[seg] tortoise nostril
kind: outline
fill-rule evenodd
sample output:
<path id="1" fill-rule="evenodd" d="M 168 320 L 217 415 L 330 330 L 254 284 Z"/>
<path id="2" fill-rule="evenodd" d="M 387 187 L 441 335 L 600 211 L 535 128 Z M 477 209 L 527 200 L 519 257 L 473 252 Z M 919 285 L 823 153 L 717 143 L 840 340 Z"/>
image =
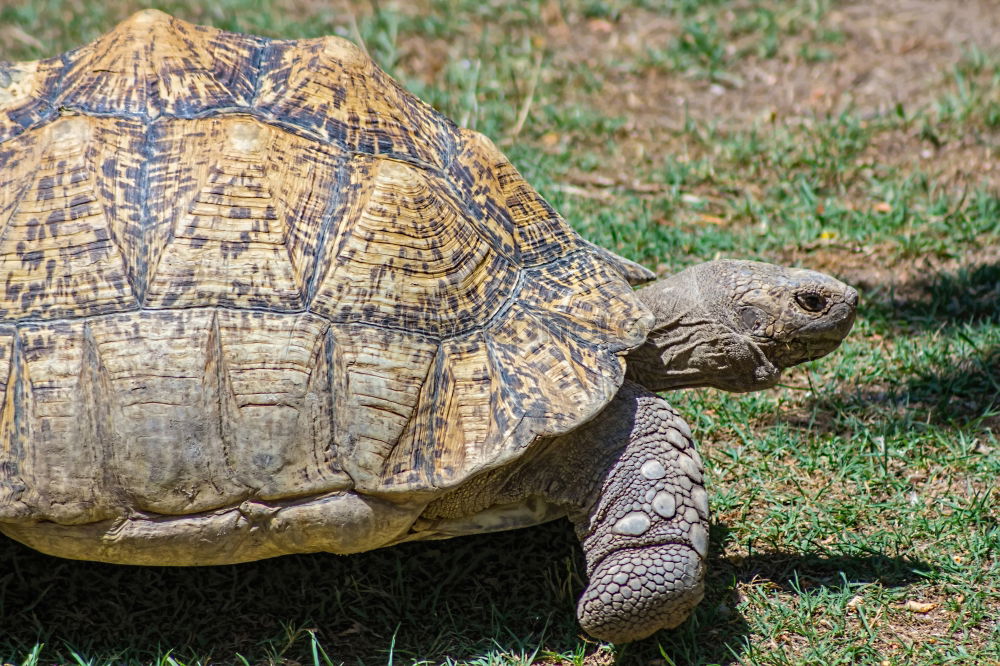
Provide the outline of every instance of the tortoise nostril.
<path id="1" fill-rule="evenodd" d="M 820 312 L 826 307 L 826 299 L 820 294 L 809 292 L 802 293 L 797 294 L 795 298 L 800 307 L 810 312 Z"/>

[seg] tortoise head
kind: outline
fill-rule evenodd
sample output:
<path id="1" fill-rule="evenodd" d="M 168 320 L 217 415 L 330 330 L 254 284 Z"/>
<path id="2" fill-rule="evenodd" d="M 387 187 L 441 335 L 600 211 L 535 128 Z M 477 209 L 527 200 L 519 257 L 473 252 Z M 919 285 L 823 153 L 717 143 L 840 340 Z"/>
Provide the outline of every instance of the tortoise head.
<path id="1" fill-rule="evenodd" d="M 736 392 L 746 392 L 775 386 L 783 369 L 826 355 L 837 347 L 853 326 L 858 298 L 856 290 L 821 272 L 749 261 L 721 260 L 700 264 L 641 289 L 637 294 L 656 315 L 656 323 L 645 343 L 628 355 L 628 376 L 653 390 L 710 386 Z"/>

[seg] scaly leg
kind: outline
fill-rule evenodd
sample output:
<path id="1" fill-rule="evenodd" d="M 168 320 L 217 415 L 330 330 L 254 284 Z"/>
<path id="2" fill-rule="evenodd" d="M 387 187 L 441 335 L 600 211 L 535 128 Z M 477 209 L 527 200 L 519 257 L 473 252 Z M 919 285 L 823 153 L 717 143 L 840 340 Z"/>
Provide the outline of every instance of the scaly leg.
<path id="1" fill-rule="evenodd" d="M 628 382 L 604 414 L 573 436 L 602 441 L 602 447 L 619 442 L 615 459 L 596 463 L 606 470 L 599 482 L 592 485 L 588 512 L 572 515 L 584 550 L 590 582 L 578 604 L 578 617 L 583 628 L 596 637 L 618 642 L 640 639 L 660 629 L 675 627 L 686 619 L 703 595 L 703 582 L 708 544 L 708 504 L 703 482 L 703 469 L 686 423 L 666 401 Z"/>
<path id="2" fill-rule="evenodd" d="M 582 627 L 596 637 L 617 642 L 635 640 L 684 621 L 701 598 L 708 542 L 708 504 L 702 481 L 702 464 L 693 444 L 688 426 L 666 401 L 628 381 L 597 418 L 566 435 L 538 444 L 537 453 L 514 467 L 502 468 L 483 474 L 431 504 L 405 540 L 448 537 L 523 527 L 568 515 L 575 525 L 584 550 L 590 582 L 577 607 Z"/>

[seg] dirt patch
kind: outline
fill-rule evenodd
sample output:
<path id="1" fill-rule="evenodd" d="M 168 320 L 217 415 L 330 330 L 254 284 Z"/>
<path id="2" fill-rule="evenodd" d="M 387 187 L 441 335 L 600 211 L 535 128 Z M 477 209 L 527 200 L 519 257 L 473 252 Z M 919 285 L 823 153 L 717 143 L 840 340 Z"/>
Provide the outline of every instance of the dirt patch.
<path id="1" fill-rule="evenodd" d="M 989 53 L 1000 47 L 1000 14 L 991 0 L 944 4 L 933 0 L 889 0 L 881 3 L 845 2 L 820 19 L 818 26 L 783 35 L 772 58 L 748 54 L 728 63 L 725 77 L 690 76 L 651 65 L 637 72 L 632 63 L 647 61 L 650 49 L 666 48 L 683 37 L 679 21 L 639 10 L 625 14 L 617 24 L 590 21 L 571 15 L 567 19 L 564 39 L 558 40 L 553 62 L 581 62 L 607 70 L 607 99 L 624 100 L 637 128 L 682 130 L 685 111 L 696 118 L 731 123 L 775 116 L 782 118 L 809 117 L 816 113 L 838 113 L 851 108 L 863 115 L 889 112 L 901 103 L 907 110 L 931 103 L 962 54 L 974 48 Z M 730 10 L 717 15 L 721 34 L 733 33 L 736 16 Z M 828 36 L 821 54 L 808 55 L 819 31 Z M 730 56 L 741 51 L 738 37 L 723 47 Z"/>
<path id="2" fill-rule="evenodd" d="M 899 169 L 905 173 L 911 173 L 918 170 L 927 174 L 932 181 L 949 191 L 958 192 L 981 188 L 1000 193 L 1000 127 L 997 132 L 983 133 L 978 132 L 951 138 L 940 138 L 935 135 L 928 136 L 928 129 L 914 127 L 903 130 L 895 130 L 874 135 L 861 160 Z M 998 99 L 1000 99 L 1000 90 L 996 90 Z"/>
<path id="3" fill-rule="evenodd" d="M 811 25 L 808 20 L 775 6 L 780 32 L 772 54 L 755 54 L 752 42 L 761 34 L 739 29 L 740 16 L 728 9 L 709 16 L 723 38 L 718 58 L 726 64 L 715 73 L 693 66 L 685 72 L 676 62 L 657 64 L 651 54 L 681 50 L 685 40 L 693 39 L 681 20 L 650 11 L 632 10 L 612 21 L 589 19 L 580 14 L 557 13 L 545 30 L 553 69 L 584 67 L 602 79 L 600 93 L 578 96 L 581 104 L 627 117 L 617 153 L 598 170 L 606 175 L 637 171 L 644 159 L 655 165 L 659 154 L 692 159 L 712 150 L 693 142 L 685 127 L 689 119 L 727 131 L 778 122 L 794 126 L 850 111 L 865 119 L 897 111 L 909 115 L 932 108 L 937 100 L 955 88 L 955 66 L 971 53 L 996 53 L 1000 47 L 1000 14 L 991 0 L 947 4 L 928 0 L 890 0 L 882 3 L 844 2 Z M 912 127 L 875 135 L 860 161 L 878 163 L 909 172 L 919 169 L 949 187 L 985 187 L 1000 190 L 1000 131 L 954 137 L 944 136 L 927 127 Z"/>

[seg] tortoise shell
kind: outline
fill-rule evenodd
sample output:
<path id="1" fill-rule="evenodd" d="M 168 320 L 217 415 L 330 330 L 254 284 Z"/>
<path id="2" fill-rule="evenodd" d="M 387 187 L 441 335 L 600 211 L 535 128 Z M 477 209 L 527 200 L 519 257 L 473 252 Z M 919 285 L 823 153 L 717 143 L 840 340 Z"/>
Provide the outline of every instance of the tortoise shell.
<path id="1" fill-rule="evenodd" d="M 354 45 L 335 37 L 297 41 L 272 40 L 197 27 L 150 9 L 135 15 L 96 42 L 52 59 L 0 67 L 0 522 L 48 521 L 75 526 L 140 513 L 183 515 L 237 505 L 247 498 L 295 498 L 345 491 L 400 497 L 440 491 L 522 455 L 537 439 L 565 432 L 592 418 L 615 393 L 623 378 L 623 354 L 644 340 L 652 319 L 630 289 L 627 266 L 581 239 L 524 180 L 488 139 L 456 125 L 406 92 Z"/>

